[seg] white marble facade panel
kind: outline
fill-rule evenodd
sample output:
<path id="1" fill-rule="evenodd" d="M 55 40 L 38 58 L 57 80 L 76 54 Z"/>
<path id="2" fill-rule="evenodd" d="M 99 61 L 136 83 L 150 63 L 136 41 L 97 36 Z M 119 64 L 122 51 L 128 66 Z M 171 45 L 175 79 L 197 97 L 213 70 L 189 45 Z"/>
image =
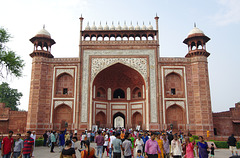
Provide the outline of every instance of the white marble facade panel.
<path id="1" fill-rule="evenodd" d="M 156 62 L 156 54 L 154 49 L 146 49 L 142 50 L 84 50 L 83 57 L 83 66 L 82 77 L 83 75 L 82 81 L 81 116 L 81 122 L 87 122 L 88 118 L 87 107 L 89 105 L 88 100 L 89 96 L 90 98 L 90 105 L 92 99 L 88 94 L 93 92 L 91 88 L 87 92 L 89 84 L 91 85 L 93 81 L 95 76 L 101 71 L 106 68 L 117 63 L 121 63 L 130 67 L 134 69 L 140 73 L 143 77 L 145 81 L 146 87 L 146 92 L 150 91 L 150 97 L 145 101 L 150 102 L 150 106 L 147 103 L 147 111 L 150 109 L 150 113 L 147 112 L 147 118 L 148 118 L 150 114 L 150 122 L 157 122 L 157 93 L 156 86 L 157 88 L 156 75 L 156 67 L 157 69 Z M 151 82 L 149 82 L 147 78 L 151 78 Z M 95 57 L 93 56 L 101 56 L 101 58 Z M 90 65 L 92 70 L 89 72 Z M 106 57 L 111 56 L 111 59 Z M 150 87 L 148 87 L 148 81 L 149 83 Z M 135 56 L 141 56 L 138 58 Z M 91 104 L 89 108 L 92 108 Z M 90 59 L 92 60 L 90 63 Z M 151 106 L 151 108 L 148 107 Z M 149 73 L 149 77 L 148 76 Z"/>

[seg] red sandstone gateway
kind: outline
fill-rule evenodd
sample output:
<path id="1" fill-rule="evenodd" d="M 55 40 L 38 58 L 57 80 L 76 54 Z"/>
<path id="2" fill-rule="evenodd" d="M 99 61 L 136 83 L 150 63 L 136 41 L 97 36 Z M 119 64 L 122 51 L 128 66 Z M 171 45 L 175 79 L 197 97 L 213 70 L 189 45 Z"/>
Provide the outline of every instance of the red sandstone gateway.
<path id="1" fill-rule="evenodd" d="M 213 136 L 213 124 L 208 72 L 208 65 L 207 58 L 210 54 L 206 51 L 206 44 L 210 39 L 199 29 L 195 27 L 191 30 L 184 42 L 189 47 L 185 57 L 179 58 L 159 57 L 159 42 L 158 17 L 155 17 L 156 25 L 154 29 L 151 24 L 148 26 L 143 25 L 129 26 L 125 23 L 122 27 L 120 23 L 116 26 L 101 25 L 97 26 L 87 24 L 83 31 L 83 18 L 80 16 L 80 30 L 79 53 L 79 57 L 73 58 L 54 58 L 50 48 L 56 43 L 51 37 L 50 33 L 44 28 L 37 33 L 38 34 L 29 40 L 34 44 L 34 50 L 30 55 L 32 58 L 32 71 L 29 101 L 29 108 L 27 118 L 27 130 L 33 130 L 40 134 L 47 130 L 64 130 L 66 125 L 69 130 L 82 131 L 96 126 L 111 128 L 116 127 L 135 128 L 139 125 L 142 130 L 155 130 L 164 129 L 172 127 L 174 131 L 180 130 L 185 132 L 190 132 L 193 134 L 206 136 L 206 131 L 210 130 L 210 136 Z"/>

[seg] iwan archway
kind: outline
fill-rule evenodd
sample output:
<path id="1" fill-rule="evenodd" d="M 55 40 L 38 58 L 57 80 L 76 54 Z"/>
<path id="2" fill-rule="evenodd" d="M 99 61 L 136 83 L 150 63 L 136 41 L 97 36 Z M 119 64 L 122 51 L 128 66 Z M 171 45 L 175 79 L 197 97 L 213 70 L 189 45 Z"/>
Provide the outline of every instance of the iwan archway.
<path id="1" fill-rule="evenodd" d="M 92 99 L 92 103 L 93 115 L 92 124 L 97 126 L 96 118 L 97 114 L 100 110 L 106 114 L 106 127 L 109 128 L 120 126 L 127 128 L 132 128 L 132 119 L 133 114 L 137 112 L 141 114 L 141 119 L 143 120 L 143 124 L 145 124 L 145 118 L 142 116 L 147 116 L 142 112 L 145 112 L 146 98 L 145 82 L 141 74 L 137 71 L 130 67 L 120 63 L 115 64 L 110 66 L 98 73 L 93 82 Z M 118 125 L 116 122 L 118 118 Z"/>

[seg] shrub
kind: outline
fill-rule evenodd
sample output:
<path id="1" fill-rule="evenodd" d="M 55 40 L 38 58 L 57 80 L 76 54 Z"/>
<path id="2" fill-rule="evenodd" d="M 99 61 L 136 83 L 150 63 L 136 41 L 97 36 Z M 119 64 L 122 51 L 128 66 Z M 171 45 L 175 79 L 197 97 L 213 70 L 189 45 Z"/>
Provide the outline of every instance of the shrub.
<path id="1" fill-rule="evenodd" d="M 215 144 L 217 148 L 228 148 L 228 146 L 227 141 L 213 141 Z"/>
<path id="2" fill-rule="evenodd" d="M 192 137 L 194 140 L 198 140 L 199 136 L 195 135 L 192 135 Z"/>
<path id="3" fill-rule="evenodd" d="M 35 143 L 35 146 L 43 146 L 43 144 L 44 140 L 42 139 L 37 139 Z"/>

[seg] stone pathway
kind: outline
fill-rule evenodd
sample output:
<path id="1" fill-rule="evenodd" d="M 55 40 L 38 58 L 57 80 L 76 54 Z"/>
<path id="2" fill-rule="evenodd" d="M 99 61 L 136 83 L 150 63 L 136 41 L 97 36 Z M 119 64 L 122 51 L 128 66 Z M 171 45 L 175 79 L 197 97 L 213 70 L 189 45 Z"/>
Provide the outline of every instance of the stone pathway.
<path id="1" fill-rule="evenodd" d="M 50 148 L 48 147 L 36 147 L 34 151 L 35 157 L 36 158 L 59 158 L 60 156 L 60 149 L 57 147 L 54 148 L 55 153 L 50 153 Z M 215 157 L 213 158 L 229 158 L 231 155 L 230 151 L 227 149 L 216 149 L 215 152 Z M 82 157 L 80 156 L 80 152 L 78 151 L 76 151 L 77 158 L 78 158 Z M 107 158 L 106 153 L 106 151 L 103 157 L 103 158 Z M 95 143 L 91 143 L 91 146 L 95 147 Z"/>
<path id="2" fill-rule="evenodd" d="M 46 147 L 36 147 L 35 150 L 35 158 L 59 158 L 60 154 L 59 152 L 59 148 L 57 147 L 55 147 L 55 153 L 50 153 L 50 148 Z M 227 149 L 216 149 L 215 152 L 215 157 L 213 158 L 229 158 L 231 155 L 230 151 Z M 78 158 L 82 157 L 80 156 L 80 152 L 78 151 L 76 151 L 77 158 Z M 106 151 L 103 157 L 103 158 L 107 158 L 106 153 Z M 95 143 L 90 144 L 95 147 Z"/>

